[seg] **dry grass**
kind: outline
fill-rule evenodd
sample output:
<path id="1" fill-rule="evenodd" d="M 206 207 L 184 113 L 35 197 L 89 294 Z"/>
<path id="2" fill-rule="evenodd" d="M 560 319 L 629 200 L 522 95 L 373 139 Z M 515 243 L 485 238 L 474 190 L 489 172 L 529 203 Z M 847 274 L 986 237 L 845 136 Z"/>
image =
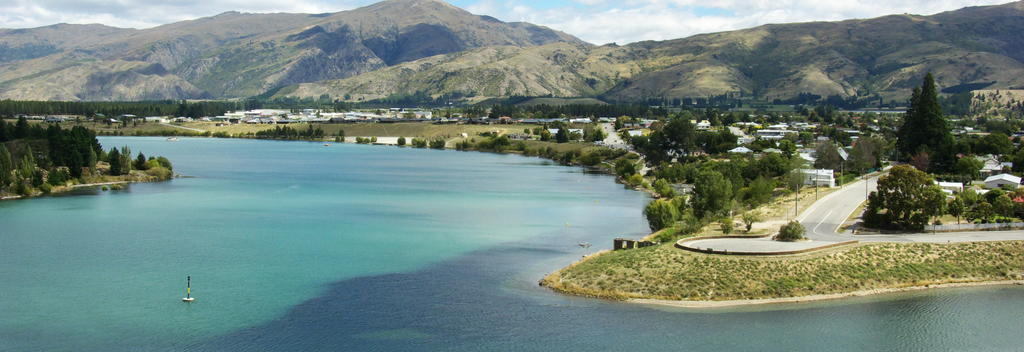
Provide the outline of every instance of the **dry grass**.
<path id="1" fill-rule="evenodd" d="M 642 298 L 674 300 L 725 300 L 790 297 L 949 283 L 1021 279 L 1024 275 L 1024 241 L 941 244 L 921 243 L 879 243 L 840 248 L 806 255 L 775 257 L 748 257 L 709 255 L 679 250 L 668 244 L 633 250 L 609 252 L 575 264 L 545 278 L 546 285 L 563 292 L 582 295 L 615 299 Z"/>

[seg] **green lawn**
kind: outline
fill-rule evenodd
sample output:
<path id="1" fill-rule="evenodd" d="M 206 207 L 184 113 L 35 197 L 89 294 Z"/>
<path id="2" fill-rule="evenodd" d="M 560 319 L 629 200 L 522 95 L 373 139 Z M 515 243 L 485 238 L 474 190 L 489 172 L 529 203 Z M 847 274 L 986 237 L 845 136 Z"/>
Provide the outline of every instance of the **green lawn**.
<path id="1" fill-rule="evenodd" d="M 757 257 L 710 255 L 676 249 L 671 243 L 639 249 L 608 252 L 583 261 L 548 276 L 544 281 L 546 285 L 566 293 L 615 299 L 642 298 L 677 300 L 727 300 L 792 297 L 819 294 L 845 293 L 864 290 L 918 286 L 946 283 L 1024 279 L 1024 241 L 941 244 L 921 243 L 876 243 L 840 248 L 799 256 Z"/>

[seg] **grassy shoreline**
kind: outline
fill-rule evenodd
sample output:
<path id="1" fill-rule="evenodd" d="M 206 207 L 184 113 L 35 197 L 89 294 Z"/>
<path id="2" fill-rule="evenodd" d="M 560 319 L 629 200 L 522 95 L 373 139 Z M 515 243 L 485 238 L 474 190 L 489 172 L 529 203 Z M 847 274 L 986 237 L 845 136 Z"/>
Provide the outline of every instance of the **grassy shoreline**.
<path id="1" fill-rule="evenodd" d="M 652 303 L 690 307 L 710 307 L 817 300 L 973 283 L 992 282 L 1016 283 L 1024 279 L 1024 241 L 1006 241 L 1002 242 L 969 242 L 945 244 L 921 243 L 873 243 L 832 249 L 800 255 L 767 257 L 747 257 L 712 255 L 679 250 L 668 244 L 627 251 L 608 251 L 589 256 L 545 277 L 540 283 L 560 293 L 641 303 Z"/>
<path id="2" fill-rule="evenodd" d="M 143 171 L 133 171 L 133 175 L 111 176 L 107 175 L 101 176 L 93 176 L 88 178 L 85 183 L 75 183 L 69 182 L 66 184 L 58 186 L 54 186 L 47 192 L 36 190 L 27 195 L 9 194 L 0 194 L 0 201 L 10 200 L 27 199 L 69 192 L 78 188 L 91 187 L 101 187 L 110 186 L 115 189 L 119 188 L 126 184 L 137 183 L 163 182 L 176 178 L 173 174 L 169 177 L 161 177 L 147 174 Z"/>

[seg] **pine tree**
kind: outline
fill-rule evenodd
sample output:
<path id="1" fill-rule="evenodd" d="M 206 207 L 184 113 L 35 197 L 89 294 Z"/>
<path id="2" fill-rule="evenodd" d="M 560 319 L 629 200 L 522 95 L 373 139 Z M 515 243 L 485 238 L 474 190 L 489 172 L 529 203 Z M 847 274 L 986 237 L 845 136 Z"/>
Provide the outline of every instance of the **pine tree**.
<path id="1" fill-rule="evenodd" d="M 109 163 L 110 169 L 110 175 L 115 176 L 121 175 L 122 166 L 121 165 L 121 156 L 119 151 L 117 148 L 113 148 L 108 154 Z"/>
<path id="2" fill-rule="evenodd" d="M 565 143 L 569 141 L 569 137 L 567 129 L 563 128 L 560 128 L 556 134 L 556 142 L 559 143 Z"/>
<path id="3" fill-rule="evenodd" d="M 147 160 L 144 154 L 140 152 L 137 157 L 133 165 L 134 169 L 143 170 L 147 169 L 146 168 L 146 162 Z"/>
<path id="4" fill-rule="evenodd" d="M 4 190 L 12 181 L 12 173 L 14 169 L 14 165 L 12 160 L 11 155 L 7 149 L 3 144 L 0 144 L 0 191 Z"/>
<path id="5" fill-rule="evenodd" d="M 928 152 L 931 161 L 930 169 L 937 171 L 949 170 L 952 166 L 953 159 L 952 154 L 953 139 L 945 118 L 942 113 L 933 76 L 929 72 L 924 78 L 922 86 L 914 89 L 908 110 L 905 115 L 904 122 L 897 134 L 897 147 L 903 160 L 907 160 L 923 152 Z"/>
<path id="6" fill-rule="evenodd" d="M 13 139 L 26 138 L 29 134 L 29 126 L 27 120 L 24 116 L 18 118 L 14 131 L 13 135 Z"/>
<path id="7" fill-rule="evenodd" d="M 9 135 L 11 131 L 8 131 L 8 124 L 1 119 L 0 120 L 0 142 L 5 142 L 11 139 Z"/>

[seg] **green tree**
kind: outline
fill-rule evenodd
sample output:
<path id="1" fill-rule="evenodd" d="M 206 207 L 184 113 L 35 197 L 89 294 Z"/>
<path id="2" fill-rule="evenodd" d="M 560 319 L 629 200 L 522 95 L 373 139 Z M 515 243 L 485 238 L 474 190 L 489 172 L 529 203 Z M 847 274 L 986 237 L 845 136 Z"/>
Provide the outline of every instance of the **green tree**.
<path id="1" fill-rule="evenodd" d="M 904 116 L 904 121 L 897 133 L 897 148 L 902 160 L 908 160 L 912 157 L 926 151 L 930 157 L 930 169 L 941 170 L 948 170 L 952 167 L 953 157 L 952 153 L 953 139 L 945 118 L 942 113 L 933 76 L 929 72 L 924 78 L 921 87 L 913 90 L 909 107 Z"/>
<path id="2" fill-rule="evenodd" d="M 991 204 L 994 212 L 997 215 L 1005 217 L 1012 217 L 1014 209 L 1014 204 L 1008 195 L 1002 194 L 994 199 Z"/>
<path id="3" fill-rule="evenodd" d="M 972 151 L 978 154 L 987 154 L 1002 155 L 1011 153 L 1013 149 L 1013 145 L 1008 136 L 1002 133 L 993 133 L 977 139 Z"/>
<path id="4" fill-rule="evenodd" d="M 735 227 L 734 220 L 732 217 L 724 217 L 719 220 L 719 227 L 723 234 L 728 235 L 732 233 Z"/>
<path id="5" fill-rule="evenodd" d="M 20 116 L 17 121 L 15 127 L 13 134 L 13 139 L 25 138 L 29 137 L 29 125 L 26 117 Z"/>
<path id="6" fill-rule="evenodd" d="M 675 197 L 675 192 L 667 181 L 663 179 L 657 179 L 653 185 L 654 190 L 660 197 L 665 198 L 671 198 Z"/>
<path id="7" fill-rule="evenodd" d="M 142 152 L 140 152 L 134 162 L 133 167 L 134 169 L 141 170 L 146 170 L 147 168 L 146 162 L 147 160 L 145 156 Z"/>
<path id="8" fill-rule="evenodd" d="M 967 156 L 960 158 L 956 161 L 954 169 L 957 174 L 962 176 L 969 180 L 972 180 L 977 178 L 982 167 L 983 167 L 983 163 L 974 157 Z"/>
<path id="9" fill-rule="evenodd" d="M 954 199 L 950 200 L 946 208 L 948 214 L 957 218 L 957 222 L 959 225 L 961 216 L 965 215 L 967 208 L 965 200 L 958 194 Z"/>
<path id="10" fill-rule="evenodd" d="M 401 146 L 405 146 L 406 145 L 406 141 L 405 137 L 399 137 L 397 141 L 397 145 Z"/>
<path id="11" fill-rule="evenodd" d="M 779 232 L 775 238 L 776 240 L 789 242 L 796 241 L 803 239 L 806 231 L 803 225 L 796 221 L 791 221 L 781 227 Z"/>
<path id="12" fill-rule="evenodd" d="M 796 144 L 791 141 L 787 139 L 784 139 L 779 142 L 778 147 L 786 157 L 792 157 L 795 153 L 797 149 Z"/>
<path id="13" fill-rule="evenodd" d="M 11 155 L 5 146 L 0 142 L 0 191 L 4 191 L 7 186 L 10 185 L 13 179 L 14 164 Z"/>
<path id="14" fill-rule="evenodd" d="M 731 182 L 720 173 L 712 170 L 703 170 L 697 174 L 694 184 L 692 206 L 697 216 L 703 218 L 720 214 L 729 209 L 733 196 L 733 190 Z"/>
<path id="15" fill-rule="evenodd" d="M 110 172 L 109 170 L 110 175 L 114 176 L 118 176 L 122 174 L 122 168 L 121 163 L 122 159 L 120 153 L 120 152 L 117 148 L 113 148 L 108 154 L 109 164 Z"/>
<path id="16" fill-rule="evenodd" d="M 631 175 L 636 174 L 638 171 L 636 162 L 627 158 L 623 158 L 616 161 L 615 166 L 615 171 L 617 176 L 623 177 L 627 177 Z"/>
<path id="17" fill-rule="evenodd" d="M 921 230 L 931 218 L 944 213 L 945 195 L 928 174 L 906 165 L 899 165 L 892 168 L 888 175 L 879 178 L 877 191 L 870 194 L 865 219 L 869 226 L 905 230 Z"/>
<path id="18" fill-rule="evenodd" d="M 565 143 L 569 141 L 570 139 L 568 131 L 566 128 L 559 128 L 555 136 L 556 142 L 559 143 Z"/>
<path id="19" fill-rule="evenodd" d="M 542 141 L 550 141 L 552 137 L 550 132 L 546 129 L 541 129 L 539 134 L 541 142 Z"/>
<path id="20" fill-rule="evenodd" d="M 870 136 L 858 139 L 850 154 L 849 163 L 850 169 L 863 174 L 872 168 L 878 167 L 885 147 L 885 142 L 877 137 Z"/>
<path id="21" fill-rule="evenodd" d="M 741 220 L 745 226 L 745 232 L 749 233 L 752 229 L 753 224 L 757 222 L 762 221 L 762 217 L 761 214 L 755 211 L 747 211 L 741 215 Z"/>
<path id="22" fill-rule="evenodd" d="M 973 222 L 979 220 L 983 223 L 990 223 L 995 215 L 994 209 L 992 205 L 986 201 L 981 201 L 974 206 L 967 212 L 967 216 L 968 220 Z"/>
<path id="23" fill-rule="evenodd" d="M 652 231 L 658 231 L 670 226 L 680 219 L 680 213 L 678 208 L 672 201 L 663 199 L 657 199 L 650 202 L 644 209 L 644 214 L 648 221 L 650 227 Z"/>
<path id="24" fill-rule="evenodd" d="M 766 203 L 771 199 L 772 193 L 775 187 L 775 182 L 772 180 L 763 176 L 759 176 L 748 184 L 749 185 L 741 190 L 742 195 L 742 199 L 745 205 L 752 208 Z"/>
<path id="25" fill-rule="evenodd" d="M 842 158 L 838 152 L 837 147 L 831 143 L 819 143 L 816 149 L 816 159 L 814 163 L 814 167 L 820 169 L 827 169 L 838 170 L 843 162 Z"/>

